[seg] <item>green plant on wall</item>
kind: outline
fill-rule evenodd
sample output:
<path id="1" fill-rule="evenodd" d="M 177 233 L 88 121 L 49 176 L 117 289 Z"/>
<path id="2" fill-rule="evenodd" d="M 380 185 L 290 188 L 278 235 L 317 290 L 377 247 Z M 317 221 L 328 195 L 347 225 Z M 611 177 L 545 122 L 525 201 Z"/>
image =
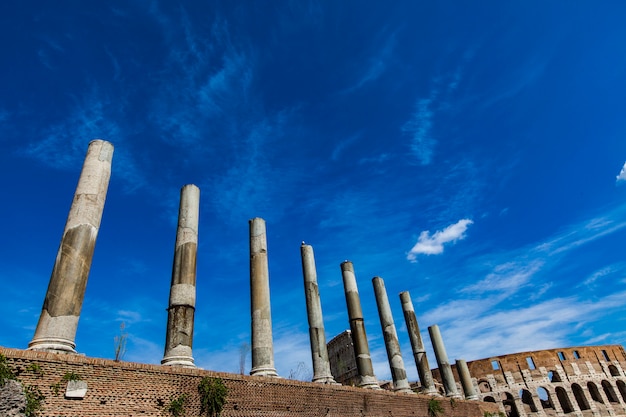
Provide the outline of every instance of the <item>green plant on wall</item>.
<path id="1" fill-rule="evenodd" d="M 496 413 L 497 412 L 492 413 L 485 411 L 483 415 L 485 417 L 506 417 L 506 414 L 502 412 L 501 411 Z"/>
<path id="2" fill-rule="evenodd" d="M 185 415 L 185 413 L 184 404 L 186 400 L 186 394 L 182 394 L 177 398 L 172 399 L 169 405 L 168 410 L 174 417 L 181 417 Z"/>
<path id="3" fill-rule="evenodd" d="M 15 380 L 22 385 L 26 401 L 23 412 L 26 417 L 34 417 L 37 411 L 42 408 L 42 403 L 45 398 L 37 386 L 25 385 L 18 379 L 13 371 L 10 367 L 5 356 L 0 353 L 0 387 L 5 385 L 8 380 Z M 35 363 L 31 363 L 26 368 L 27 370 L 39 375 L 43 374 L 39 365 Z"/>
<path id="4" fill-rule="evenodd" d="M 53 384 L 51 384 L 50 387 L 54 394 L 58 396 L 60 392 L 61 387 L 61 383 L 60 381 Z"/>
<path id="5" fill-rule="evenodd" d="M 31 362 L 26 368 L 27 371 L 31 372 L 36 375 L 40 376 L 40 377 L 44 375 L 44 373 L 41 368 L 41 366 L 37 363 L 35 362 Z"/>
<path id="6" fill-rule="evenodd" d="M 81 376 L 73 372 L 66 372 L 62 379 L 65 381 L 77 381 L 81 380 Z"/>
<path id="7" fill-rule="evenodd" d="M 37 411 L 42 408 L 42 403 L 45 399 L 45 397 L 37 386 L 25 386 L 24 392 L 26 399 L 26 406 L 24 410 L 25 416 L 30 417 L 35 416 Z"/>
<path id="8" fill-rule="evenodd" d="M 5 385 L 8 380 L 15 380 L 16 378 L 15 374 L 13 372 L 9 366 L 6 358 L 4 355 L 0 354 L 0 387 Z"/>
<path id="9" fill-rule="evenodd" d="M 442 414 L 444 410 L 439 400 L 435 399 L 436 398 L 431 398 L 428 403 L 428 413 L 429 417 L 437 417 L 441 414 Z"/>
<path id="10" fill-rule="evenodd" d="M 228 389 L 220 378 L 216 378 L 204 377 L 200 382 L 198 386 L 198 391 L 200 395 L 201 405 L 200 414 L 206 413 L 210 417 L 219 417 L 225 403 L 228 392 Z"/>

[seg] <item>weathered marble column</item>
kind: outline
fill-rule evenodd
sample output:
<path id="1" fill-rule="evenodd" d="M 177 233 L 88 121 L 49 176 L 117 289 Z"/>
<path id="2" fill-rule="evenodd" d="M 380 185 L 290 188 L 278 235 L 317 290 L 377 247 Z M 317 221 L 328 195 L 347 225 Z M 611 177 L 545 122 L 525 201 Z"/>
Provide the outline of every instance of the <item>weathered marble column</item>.
<path id="1" fill-rule="evenodd" d="M 161 363 L 167 365 L 190 367 L 195 367 L 192 352 L 196 291 L 196 270 L 198 237 L 200 189 L 194 185 L 185 185 L 181 190 L 176 240 L 169 300 L 167 329 L 164 356 Z"/>
<path id="2" fill-rule="evenodd" d="M 475 388 L 472 382 L 471 375 L 469 369 L 465 360 L 461 359 L 456 359 L 456 367 L 464 393 L 465 399 L 470 400 L 478 400 L 478 396 L 476 392 Z"/>
<path id="3" fill-rule="evenodd" d="M 421 385 L 421 392 L 430 395 L 440 395 L 436 389 L 420 332 L 414 309 L 409 292 L 405 291 L 400 293 L 400 298 L 406 325 L 410 340 L 414 357 Z"/>
<path id="4" fill-rule="evenodd" d="M 447 397 L 461 397 L 458 393 L 454 377 L 443 342 L 439 328 L 436 324 L 428 328 L 431 340 L 438 365 L 444 388 Z"/>
<path id="5" fill-rule="evenodd" d="M 382 331 L 383 332 L 387 355 L 394 385 L 394 390 L 413 394 L 407 377 L 395 326 L 386 290 L 383 279 L 379 277 L 374 277 L 372 281 L 380 319 Z"/>
<path id="6" fill-rule="evenodd" d="M 251 346 L 252 368 L 249 375 L 277 377 L 277 373 L 275 369 L 274 361 L 269 284 L 269 271 L 268 264 L 266 230 L 265 221 L 259 217 L 249 220 L 250 238 L 250 275 L 251 309 L 252 322 L 251 327 Z"/>
<path id="7" fill-rule="evenodd" d="M 344 261 L 341 265 L 342 275 L 352 337 L 359 376 L 359 381 L 358 386 L 365 388 L 376 389 L 381 389 L 378 384 L 373 368 L 365 329 L 363 316 L 353 265 L 350 261 Z"/>
<path id="8" fill-rule="evenodd" d="M 29 349 L 57 352 L 75 353 L 75 337 L 100 224 L 110 177 L 113 152 L 113 144 L 102 140 L 93 140 L 89 145 L 55 262 L 38 324 L 33 338 L 29 344 Z"/>
<path id="9" fill-rule="evenodd" d="M 336 384 L 331 372 L 326 341 L 317 277 L 314 256 L 313 248 L 303 242 L 301 246 L 301 254 L 304 283 L 309 329 L 313 371 L 314 373 L 312 381 L 321 383 Z"/>

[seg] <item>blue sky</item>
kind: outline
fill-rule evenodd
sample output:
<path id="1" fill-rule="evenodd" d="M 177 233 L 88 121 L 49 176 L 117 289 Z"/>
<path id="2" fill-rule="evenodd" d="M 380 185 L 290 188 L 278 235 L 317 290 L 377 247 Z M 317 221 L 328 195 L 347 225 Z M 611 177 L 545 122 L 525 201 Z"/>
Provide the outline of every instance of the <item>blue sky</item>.
<path id="1" fill-rule="evenodd" d="M 381 275 L 386 285 L 410 378 L 417 379 L 397 293 L 409 290 L 428 346 L 427 326 L 439 323 L 450 358 L 475 359 L 512 352 L 574 345 L 624 343 L 626 336 L 626 164 L 626 3 L 619 1 L 483 2 L 364 2 L 360 1 L 202 2 L 137 1 L 85 2 L 6 1 L 0 5 L 0 42 L 4 65 L 0 66 L 0 190 L 0 254 L 0 346 L 25 348 L 32 337 L 88 142 L 97 137 L 114 143 L 113 172 L 76 340 L 78 350 L 90 356 L 112 358 L 121 321 L 130 335 L 125 360 L 159 363 L 163 354 L 167 308 L 180 187 L 191 182 L 202 189 L 194 356 L 199 367 L 237 373 L 240 345 L 250 340 L 248 218 L 263 217 L 267 223 L 276 367 L 283 377 L 302 362 L 311 367 L 299 247 L 302 240 L 314 246 L 327 339 L 349 328 L 339 264 L 349 258 L 354 264 L 377 377 L 390 378 L 371 280 Z"/>

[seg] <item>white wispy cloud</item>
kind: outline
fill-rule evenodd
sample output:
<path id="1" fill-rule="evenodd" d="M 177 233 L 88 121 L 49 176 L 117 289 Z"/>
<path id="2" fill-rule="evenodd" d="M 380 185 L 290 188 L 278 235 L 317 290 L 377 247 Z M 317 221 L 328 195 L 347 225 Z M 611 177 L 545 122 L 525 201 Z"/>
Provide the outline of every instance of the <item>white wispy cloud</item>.
<path id="1" fill-rule="evenodd" d="M 616 181 L 620 182 L 621 181 L 626 181 L 626 161 L 619 174 L 616 178 Z"/>
<path id="2" fill-rule="evenodd" d="M 44 129 L 38 133 L 39 138 L 28 144 L 20 153 L 24 156 L 35 159 L 45 165 L 62 170 L 80 170 L 90 141 L 97 139 L 107 140 L 114 145 L 113 170 L 115 176 L 122 179 L 126 192 L 132 192 L 138 188 L 145 187 L 149 184 L 127 145 L 126 139 L 133 129 L 123 125 L 123 106 L 116 102 L 115 106 L 106 94 L 102 94 L 99 87 L 95 86 L 82 97 L 76 97 L 75 102 L 66 118 L 51 126 Z"/>
<path id="3" fill-rule="evenodd" d="M 433 102 L 432 97 L 418 100 L 415 111 L 411 119 L 402 126 L 401 131 L 411 137 L 410 149 L 421 165 L 429 165 L 432 161 L 433 155 L 436 142 L 432 135 L 433 120 L 434 114 L 432 107 Z"/>
<path id="4" fill-rule="evenodd" d="M 508 262 L 496 266 L 485 278 L 474 284 L 465 287 L 462 292 L 477 292 L 494 291 L 501 292 L 504 297 L 511 293 L 519 290 L 523 285 L 527 284 L 534 274 L 544 265 L 544 261 L 540 259 L 532 259 L 524 262 Z"/>
<path id="5" fill-rule="evenodd" d="M 361 138 L 361 134 L 359 133 L 350 136 L 344 139 L 339 141 L 333 150 L 331 157 L 332 161 L 337 161 L 341 155 L 350 146 Z"/>
<path id="6" fill-rule="evenodd" d="M 456 241 L 465 238 L 465 233 L 469 225 L 473 223 L 473 221 L 469 219 L 461 219 L 456 223 L 446 227 L 442 230 L 438 231 L 431 235 L 429 231 L 425 231 L 421 232 L 418 241 L 409 252 L 407 256 L 407 260 L 414 262 L 416 259 L 417 255 L 424 254 L 428 255 L 439 254 L 444 251 L 444 244 Z"/>
<path id="7" fill-rule="evenodd" d="M 354 85 L 344 91 L 348 93 L 352 92 L 361 88 L 367 84 L 375 81 L 383 75 L 388 66 L 394 51 L 396 43 L 396 33 L 394 33 L 385 39 L 381 47 L 377 48 L 373 54 L 369 57 L 366 65 L 364 65 L 365 70 Z"/>
<path id="8" fill-rule="evenodd" d="M 552 272 L 561 268 L 584 246 L 622 230 L 621 223 L 611 219 L 621 218 L 626 207 L 620 207 L 604 215 L 571 225 L 556 235 L 528 247 L 495 253 L 472 260 L 469 275 L 483 275 L 482 279 L 458 289 L 450 299 L 420 314 L 418 319 L 424 327 L 437 323 L 442 329 L 449 352 L 454 356 L 471 360 L 501 354 L 556 347 L 570 344 L 574 334 L 579 334 L 580 343 L 604 340 L 605 336 L 594 333 L 594 322 L 613 314 L 619 317 L 624 312 L 623 299 L 626 294 L 623 283 L 616 279 L 612 281 L 612 293 L 591 291 L 592 284 L 598 280 L 619 274 L 624 270 L 623 264 L 619 263 L 600 268 L 578 281 L 591 290 L 566 293 L 550 279 Z"/>

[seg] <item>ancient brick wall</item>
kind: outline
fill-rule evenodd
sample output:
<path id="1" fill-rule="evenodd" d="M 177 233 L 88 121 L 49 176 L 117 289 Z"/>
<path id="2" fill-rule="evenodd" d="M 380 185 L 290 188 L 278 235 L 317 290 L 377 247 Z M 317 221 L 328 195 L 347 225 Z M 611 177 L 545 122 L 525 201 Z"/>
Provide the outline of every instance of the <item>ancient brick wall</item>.
<path id="1" fill-rule="evenodd" d="M 101 417 L 134 416 L 171 416 L 168 407 L 172 399 L 186 393 L 188 398 L 185 404 L 186 416 L 199 416 L 200 407 L 197 386 L 203 377 L 220 377 L 229 390 L 222 417 L 257 416 L 334 416 L 338 417 L 385 416 L 403 417 L 410 416 L 429 417 L 428 408 L 430 397 L 339 386 L 325 386 L 313 383 L 294 381 L 277 378 L 254 377 L 192 369 L 186 369 L 92 358 L 76 355 L 68 355 L 0 348 L 0 353 L 6 356 L 11 367 L 25 384 L 38 386 L 45 397 L 43 409 L 37 414 L 43 417 L 78 417 L 97 416 Z M 483 417 L 484 413 L 498 411 L 494 404 L 466 401 L 451 401 L 441 398 L 440 403 L 444 410 L 441 417 Z M 65 399 L 65 384 L 62 377 L 69 373 L 74 373 L 87 383 L 87 392 L 83 399 Z M 55 393 L 55 385 L 61 388 Z"/>

